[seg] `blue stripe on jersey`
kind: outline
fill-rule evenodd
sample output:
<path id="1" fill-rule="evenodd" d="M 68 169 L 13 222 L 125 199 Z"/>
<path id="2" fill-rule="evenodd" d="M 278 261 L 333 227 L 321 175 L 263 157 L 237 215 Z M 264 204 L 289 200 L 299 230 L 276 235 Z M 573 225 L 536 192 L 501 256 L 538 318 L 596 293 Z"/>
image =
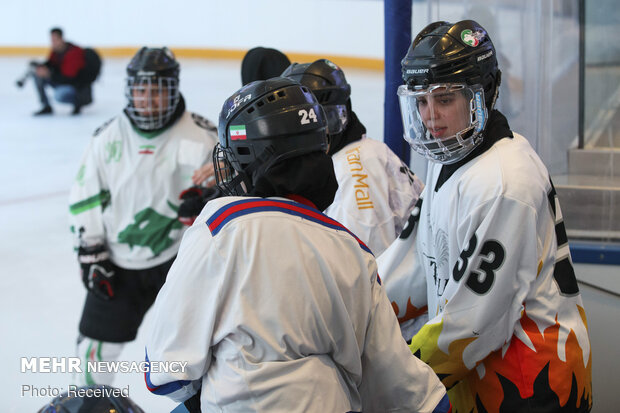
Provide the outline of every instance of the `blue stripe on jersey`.
<path id="1" fill-rule="evenodd" d="M 147 351 L 145 347 L 145 359 L 147 366 L 145 373 L 145 382 L 148 389 L 151 392 L 158 395 L 166 395 L 178 390 L 182 388 L 191 382 L 187 380 L 179 380 L 158 386 L 154 385 L 150 380 L 150 364 Z"/>
<path id="2" fill-rule="evenodd" d="M 229 222 L 238 217 L 254 213 L 269 211 L 274 211 L 300 217 L 332 229 L 341 230 L 345 231 L 355 238 L 363 250 L 372 254 L 369 248 L 354 234 L 341 224 L 317 210 L 299 203 L 270 199 L 255 198 L 251 199 L 235 201 L 222 207 L 213 214 L 206 222 L 213 236 L 217 235 L 224 225 Z"/>
<path id="3" fill-rule="evenodd" d="M 452 407 L 447 394 L 446 394 L 435 408 L 432 413 L 451 413 L 452 411 Z"/>

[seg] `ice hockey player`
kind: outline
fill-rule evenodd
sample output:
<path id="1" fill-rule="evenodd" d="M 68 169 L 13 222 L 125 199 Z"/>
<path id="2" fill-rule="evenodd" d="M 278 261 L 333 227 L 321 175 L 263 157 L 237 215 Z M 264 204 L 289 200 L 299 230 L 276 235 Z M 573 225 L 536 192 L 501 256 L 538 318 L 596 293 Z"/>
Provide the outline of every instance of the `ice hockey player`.
<path id="1" fill-rule="evenodd" d="M 417 224 L 407 231 L 410 237 L 398 240 L 393 246 L 406 249 L 415 243 L 417 265 L 411 266 L 411 283 L 421 279 L 427 302 L 416 302 L 416 291 L 406 284 L 390 286 L 390 291 L 400 292 L 397 302 L 402 309 L 409 299 L 416 308 L 427 304 L 429 319 L 411 340 L 411 351 L 432 367 L 446 386 L 455 410 L 461 412 L 588 412 L 592 403 L 590 346 L 585 314 L 573 268 L 559 202 L 546 167 L 525 138 L 511 130 L 505 117 L 494 108 L 501 79 L 495 50 L 487 31 L 473 20 L 464 20 L 454 24 L 442 21 L 430 24 L 417 35 L 402 62 L 404 84 L 398 90 L 406 141 L 430 161 Z"/>
<path id="2" fill-rule="evenodd" d="M 196 169 L 211 161 L 212 150 L 217 141 L 216 126 L 200 116 L 187 111 L 179 87 L 179 64 L 169 49 L 142 47 L 127 65 L 126 96 L 129 102 L 122 114 L 112 119 L 97 130 L 86 151 L 70 194 L 70 211 L 83 282 L 88 291 L 79 327 L 78 352 L 85 366 L 87 360 L 111 361 L 118 357 L 124 343 L 134 340 L 144 315 L 154 300 L 176 255 L 185 227 L 176 219 L 180 193 L 192 185 L 191 176 Z M 111 384 L 112 374 L 85 374 L 82 378 L 86 384 Z"/>
<path id="3" fill-rule="evenodd" d="M 451 408 L 442 385 L 429 367 L 411 355 L 400 334 L 394 313 L 380 284 L 374 259 L 367 246 L 336 221 L 319 212 L 331 204 L 337 185 L 327 148 L 326 119 L 320 104 L 307 88 L 289 79 L 276 78 L 250 83 L 225 101 L 219 119 L 219 143 L 214 156 L 217 184 L 228 196 L 210 201 L 185 236 L 176 259 L 153 308 L 153 327 L 146 345 L 148 362 L 188 361 L 185 373 L 149 372 L 145 380 L 150 391 L 182 401 L 199 399 L 202 411 L 275 412 L 375 412 L 396 411 L 447 412 Z"/>
<path id="4" fill-rule="evenodd" d="M 328 153 L 332 158 L 339 187 L 332 204 L 323 212 L 341 223 L 368 245 L 375 256 L 379 256 L 400 234 L 423 188 L 423 184 L 391 150 L 386 144 L 366 137 L 366 129 L 353 111 L 350 96 L 351 88 L 342 69 L 328 59 L 321 59 L 312 63 L 292 64 L 281 75 L 297 81 L 311 90 L 325 110 L 328 121 L 329 145 Z"/>

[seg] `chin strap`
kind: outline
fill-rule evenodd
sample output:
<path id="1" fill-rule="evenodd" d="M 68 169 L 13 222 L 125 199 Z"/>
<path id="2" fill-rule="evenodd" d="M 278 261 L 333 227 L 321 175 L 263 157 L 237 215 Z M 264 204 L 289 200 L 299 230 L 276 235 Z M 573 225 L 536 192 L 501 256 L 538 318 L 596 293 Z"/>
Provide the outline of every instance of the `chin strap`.
<path id="1" fill-rule="evenodd" d="M 501 83 L 501 71 L 499 70 L 498 69 L 497 73 L 495 89 L 492 101 L 490 106 L 489 111 L 490 112 L 494 109 L 496 101 L 498 97 Z"/>

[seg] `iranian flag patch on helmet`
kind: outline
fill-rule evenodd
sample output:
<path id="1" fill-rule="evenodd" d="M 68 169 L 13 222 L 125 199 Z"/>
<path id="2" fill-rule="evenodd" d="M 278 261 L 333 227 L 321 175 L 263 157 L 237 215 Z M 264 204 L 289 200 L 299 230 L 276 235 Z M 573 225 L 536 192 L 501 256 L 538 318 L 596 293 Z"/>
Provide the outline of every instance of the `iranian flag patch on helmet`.
<path id="1" fill-rule="evenodd" d="M 243 140 L 247 139 L 246 130 L 246 129 L 245 125 L 231 125 L 229 129 L 231 140 Z"/>

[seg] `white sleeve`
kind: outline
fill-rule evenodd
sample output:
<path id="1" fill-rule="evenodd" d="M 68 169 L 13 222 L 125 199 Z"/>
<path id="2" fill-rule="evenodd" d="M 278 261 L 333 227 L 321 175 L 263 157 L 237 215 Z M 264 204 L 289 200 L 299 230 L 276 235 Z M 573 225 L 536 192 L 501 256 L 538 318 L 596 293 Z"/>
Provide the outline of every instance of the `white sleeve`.
<path id="1" fill-rule="evenodd" d="M 386 156 L 386 175 L 392 179 L 388 179 L 389 186 L 388 193 L 388 203 L 394 215 L 394 229 L 397 236 L 401 233 L 406 224 L 411 212 L 418 200 L 424 188 L 424 183 L 409 169 L 405 163 L 388 148 L 390 147 L 385 146 Z"/>
<path id="2" fill-rule="evenodd" d="M 74 248 L 83 245 L 91 246 L 97 244 L 105 243 L 105 230 L 103 222 L 103 211 L 111 201 L 109 188 L 105 179 L 105 174 L 101 170 L 98 160 L 97 151 L 101 138 L 92 138 L 83 156 L 79 169 L 71 188 L 69 198 L 70 225 L 74 236 Z"/>
<path id="3" fill-rule="evenodd" d="M 373 305 L 367 330 L 362 357 L 362 382 L 359 388 L 362 399 L 362 409 L 365 413 L 393 411 L 406 411 L 401 409 L 406 405 L 407 411 L 433 412 L 440 403 L 446 394 L 445 388 L 431 368 L 410 353 L 409 349 L 400 334 L 394 313 L 384 292 L 378 282 L 374 282 L 372 287 Z"/>
<path id="4" fill-rule="evenodd" d="M 177 362 L 188 363 L 182 372 L 148 372 L 145 378 L 148 389 L 155 394 L 167 396 L 178 402 L 183 402 L 195 394 L 211 363 L 211 351 L 212 335 L 217 315 L 219 282 L 227 278 L 220 276 L 221 266 L 217 248 L 204 222 L 197 220 L 195 225 L 189 228 L 182 241 L 178 255 L 169 272 L 165 283 L 158 295 L 152 309 L 153 316 L 152 329 L 148 337 L 146 348 L 147 362 Z"/>
<path id="5" fill-rule="evenodd" d="M 405 340 L 409 341 L 428 319 L 427 287 L 426 278 L 420 267 L 420 261 L 417 256 L 416 241 L 420 209 L 423 198 L 420 198 L 410 216 L 407 224 L 397 239 L 377 259 L 379 274 L 383 282 L 383 286 L 396 315 L 401 328 L 401 332 Z"/>

